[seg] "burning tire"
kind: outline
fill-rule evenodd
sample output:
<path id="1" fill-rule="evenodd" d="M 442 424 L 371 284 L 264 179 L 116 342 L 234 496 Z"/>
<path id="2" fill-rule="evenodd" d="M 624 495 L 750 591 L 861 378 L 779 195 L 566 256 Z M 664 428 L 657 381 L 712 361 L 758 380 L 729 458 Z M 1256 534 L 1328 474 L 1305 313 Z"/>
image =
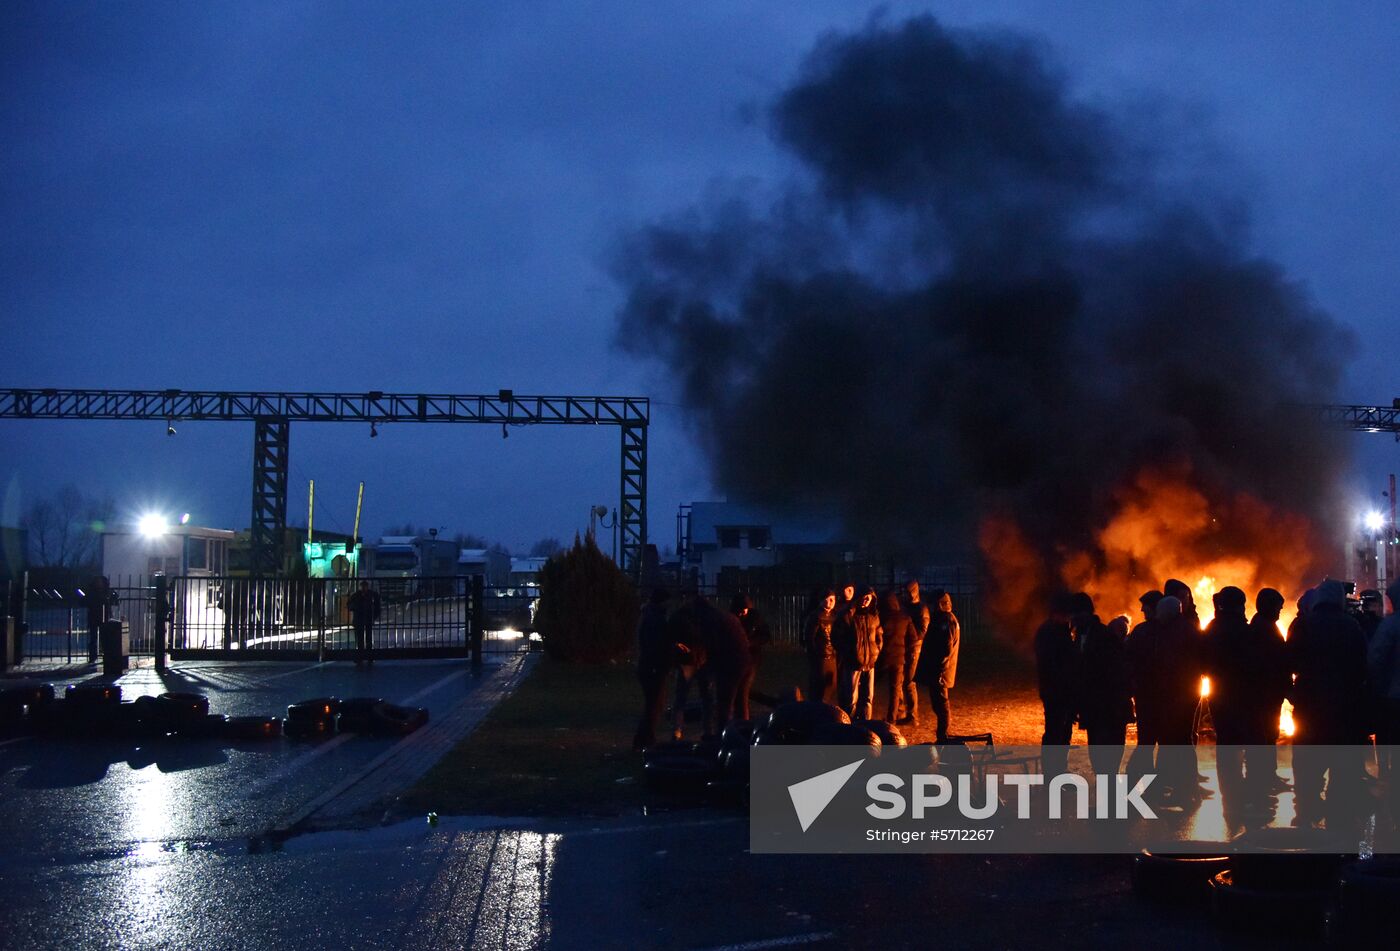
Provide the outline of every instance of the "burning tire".
<path id="1" fill-rule="evenodd" d="M 228 717 L 223 726 L 223 734 L 225 738 L 235 740 L 260 740 L 273 739 L 281 736 L 283 731 L 283 722 L 280 718 L 252 716 Z"/>
<path id="2" fill-rule="evenodd" d="M 1134 893 L 1148 900 L 1167 902 L 1208 902 L 1211 895 L 1211 881 L 1215 875 L 1229 868 L 1230 856 L 1217 854 L 1158 853 L 1145 849 L 1132 859 L 1131 881 Z"/>
<path id="3" fill-rule="evenodd" d="M 375 725 L 374 709 L 386 702 L 381 698 L 359 698 L 349 698 L 340 702 L 338 710 L 338 728 L 340 732 L 368 733 L 372 731 Z"/>
<path id="4" fill-rule="evenodd" d="M 866 747 L 872 756 L 879 756 L 883 745 L 879 735 L 862 723 L 825 723 L 813 730 L 809 742 L 814 745 L 849 746 L 859 746 Z"/>
<path id="5" fill-rule="evenodd" d="M 1328 888 L 1260 888 L 1241 884 L 1232 870 L 1223 870 L 1211 878 L 1211 901 L 1214 920 L 1220 926 L 1231 930 L 1263 932 L 1296 936 L 1317 934 L 1323 926 L 1325 910 L 1331 894 Z"/>
<path id="6" fill-rule="evenodd" d="M 376 735 L 404 736 L 416 731 L 427 723 L 429 718 L 428 710 L 421 708 L 409 708 L 387 703 L 380 703 L 371 710 L 370 732 Z"/>

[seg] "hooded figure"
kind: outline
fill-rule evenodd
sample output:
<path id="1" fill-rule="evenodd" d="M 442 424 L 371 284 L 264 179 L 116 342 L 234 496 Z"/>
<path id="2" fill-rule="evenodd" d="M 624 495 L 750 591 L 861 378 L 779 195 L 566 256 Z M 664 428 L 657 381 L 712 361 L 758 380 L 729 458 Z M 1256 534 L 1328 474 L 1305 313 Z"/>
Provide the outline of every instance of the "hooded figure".
<path id="1" fill-rule="evenodd" d="M 1168 579 L 1164 584 L 1162 590 L 1165 596 L 1175 597 L 1181 604 L 1181 612 L 1198 631 L 1200 628 L 1199 615 L 1194 600 L 1194 595 L 1191 588 L 1183 582 L 1177 579 Z"/>
<path id="2" fill-rule="evenodd" d="M 746 637 L 750 662 L 739 684 L 736 703 L 736 716 L 741 719 L 750 719 L 750 696 L 764 647 L 772 640 L 771 632 L 765 619 L 756 610 L 750 595 L 740 594 L 732 598 L 730 611 L 740 622 Z"/>
<path id="3" fill-rule="evenodd" d="M 1151 770 L 1154 747 L 1160 747 L 1156 766 L 1163 790 L 1170 788 L 1174 795 L 1192 798 L 1199 796 L 1192 728 L 1199 693 L 1201 670 L 1199 629 L 1183 611 L 1183 604 L 1176 596 L 1165 596 L 1157 604 L 1155 618 L 1138 626 L 1130 636 L 1127 647 L 1138 722 L 1138 746 L 1129 765 L 1129 780 Z"/>
<path id="4" fill-rule="evenodd" d="M 917 682 L 927 685 L 930 696 L 930 708 L 937 719 L 936 742 L 945 743 L 949 734 L 951 711 L 949 692 L 955 685 L 960 645 L 960 624 L 953 610 L 951 595 L 944 590 L 934 591 L 930 623 L 921 652 L 919 666 L 914 678 Z"/>
<path id="5" fill-rule="evenodd" d="M 1071 622 L 1082 661 L 1082 683 L 1078 707 L 1080 724 L 1085 728 L 1090 747 L 1090 759 L 1096 774 L 1113 775 L 1119 771 L 1125 745 L 1126 725 L 1134 716 L 1123 632 L 1126 627 L 1126 618 L 1121 624 L 1105 625 L 1099 620 L 1089 594 L 1075 594 L 1075 607 Z"/>
<path id="6" fill-rule="evenodd" d="M 1361 784 L 1365 765 L 1360 746 L 1368 741 L 1365 693 L 1367 670 L 1367 646 L 1359 624 L 1345 612 L 1346 592 L 1339 581 L 1327 580 L 1318 587 L 1313 608 L 1294 625 L 1286 645 L 1285 656 L 1294 679 L 1291 697 L 1295 711 L 1294 772 L 1298 819 L 1314 821 L 1325 816 L 1330 832 L 1336 824 L 1342 829 L 1359 822 L 1360 810 L 1353 807 L 1365 791 Z M 1325 806 L 1321 798 L 1327 773 Z"/>
<path id="7" fill-rule="evenodd" d="M 1046 775 L 1055 775 L 1066 771 L 1067 757 L 1078 707 L 1081 657 L 1076 647 L 1071 621 L 1074 606 L 1068 593 L 1060 593 L 1052 597 L 1047 618 L 1038 628 L 1033 639 L 1039 691 L 1043 709 L 1044 727 L 1042 736 L 1043 758 Z"/>
<path id="8" fill-rule="evenodd" d="M 1229 585 L 1214 596 L 1215 615 L 1205 632 L 1203 644 L 1204 667 L 1211 679 L 1210 707 L 1217 736 L 1217 753 L 1221 787 L 1228 813 L 1253 802 L 1269 791 L 1267 785 L 1274 777 L 1274 760 L 1264 755 L 1264 746 L 1272 746 L 1277 737 L 1278 703 L 1275 692 L 1281 664 L 1282 639 L 1262 626 L 1252 626 L 1246 618 L 1246 595 L 1241 589 Z"/>

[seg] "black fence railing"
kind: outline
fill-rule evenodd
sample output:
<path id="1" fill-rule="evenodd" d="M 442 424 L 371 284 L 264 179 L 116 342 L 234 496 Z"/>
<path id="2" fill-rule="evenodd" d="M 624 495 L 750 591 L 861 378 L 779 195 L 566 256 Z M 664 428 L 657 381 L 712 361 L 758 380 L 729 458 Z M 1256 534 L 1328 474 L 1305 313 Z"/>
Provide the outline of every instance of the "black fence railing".
<path id="1" fill-rule="evenodd" d="M 106 619 L 121 620 L 127 629 L 131 654 L 148 656 L 153 650 L 154 588 L 141 576 L 119 576 L 110 579 L 110 588 L 102 593 L 90 585 L 53 586 L 13 584 L 7 587 L 3 613 L 24 624 L 16 644 L 18 661 L 51 665 L 85 663 L 97 653 L 96 622 Z"/>
<path id="2" fill-rule="evenodd" d="M 350 657 L 357 650 L 357 640 L 350 609 L 350 598 L 360 588 L 361 579 L 262 579 L 211 577 L 171 578 L 168 641 L 171 657 L 264 658 L 316 656 L 322 658 Z M 526 589 L 487 589 L 467 577 L 362 579 L 379 598 L 379 614 L 370 627 L 370 646 L 376 657 L 467 656 L 471 651 L 479 632 L 483 653 L 511 652 L 529 649 L 534 599 Z"/>

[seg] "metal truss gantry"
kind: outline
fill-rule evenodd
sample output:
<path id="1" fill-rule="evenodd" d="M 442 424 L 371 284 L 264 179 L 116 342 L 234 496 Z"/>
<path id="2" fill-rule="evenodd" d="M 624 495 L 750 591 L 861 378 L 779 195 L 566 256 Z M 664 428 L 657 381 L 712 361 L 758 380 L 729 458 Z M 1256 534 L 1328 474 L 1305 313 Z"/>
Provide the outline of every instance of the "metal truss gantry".
<path id="1" fill-rule="evenodd" d="M 1300 408 L 1312 415 L 1316 421 L 1332 427 L 1372 433 L 1389 432 L 1400 442 L 1400 398 L 1390 407 L 1355 405 L 1307 405 Z"/>
<path id="2" fill-rule="evenodd" d="M 624 570 L 639 576 L 647 538 L 646 461 L 649 399 L 640 397 L 568 396 L 518 396 L 508 389 L 493 395 L 392 394 L 376 391 L 361 393 L 313 393 L 228 391 L 15 389 L 0 389 L 0 419 L 160 420 L 172 425 L 178 421 L 254 422 L 253 484 L 251 530 L 253 574 L 274 576 L 281 565 L 286 523 L 290 422 L 469 423 L 509 426 L 546 424 L 618 426 L 621 432 L 620 521 Z"/>

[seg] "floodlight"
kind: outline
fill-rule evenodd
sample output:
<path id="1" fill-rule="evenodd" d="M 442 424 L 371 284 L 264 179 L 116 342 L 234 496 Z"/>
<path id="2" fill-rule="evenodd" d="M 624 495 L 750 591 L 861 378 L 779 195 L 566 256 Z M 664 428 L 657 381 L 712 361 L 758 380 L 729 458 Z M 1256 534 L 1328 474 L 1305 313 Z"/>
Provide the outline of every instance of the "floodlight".
<path id="1" fill-rule="evenodd" d="M 162 536 L 167 530 L 167 523 L 165 517 L 156 513 L 148 513 L 139 518 L 137 528 L 142 535 L 151 538 Z"/>

